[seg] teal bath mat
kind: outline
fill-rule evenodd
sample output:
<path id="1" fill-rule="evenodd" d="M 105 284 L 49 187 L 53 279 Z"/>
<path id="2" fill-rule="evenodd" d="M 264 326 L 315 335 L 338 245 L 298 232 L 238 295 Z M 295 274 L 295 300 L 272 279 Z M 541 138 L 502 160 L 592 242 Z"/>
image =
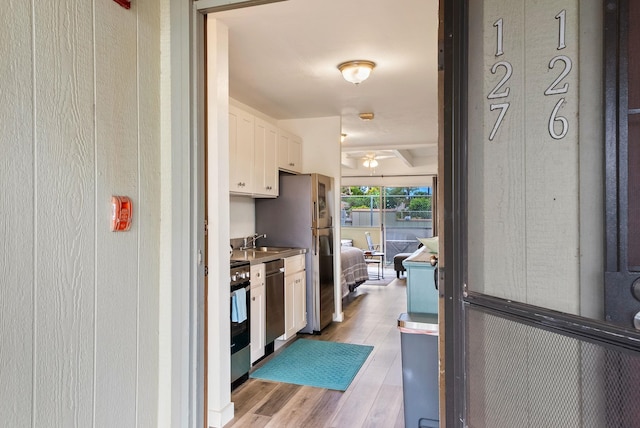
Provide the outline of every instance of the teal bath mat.
<path id="1" fill-rule="evenodd" d="M 317 340 L 299 339 L 273 357 L 261 367 L 250 374 L 250 378 L 255 378 L 273 381 L 345 391 L 374 347 Z"/>

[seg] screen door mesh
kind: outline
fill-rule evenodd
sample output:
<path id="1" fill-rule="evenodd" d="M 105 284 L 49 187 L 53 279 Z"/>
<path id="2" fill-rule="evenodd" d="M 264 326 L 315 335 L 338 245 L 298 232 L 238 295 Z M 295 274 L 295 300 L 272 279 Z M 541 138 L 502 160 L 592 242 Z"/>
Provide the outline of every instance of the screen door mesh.
<path id="1" fill-rule="evenodd" d="M 469 307 L 467 314 L 467 347 L 466 352 L 467 378 L 467 426 L 480 428 L 525 427 L 640 427 L 640 355 L 612 349 L 520 323 Z"/>

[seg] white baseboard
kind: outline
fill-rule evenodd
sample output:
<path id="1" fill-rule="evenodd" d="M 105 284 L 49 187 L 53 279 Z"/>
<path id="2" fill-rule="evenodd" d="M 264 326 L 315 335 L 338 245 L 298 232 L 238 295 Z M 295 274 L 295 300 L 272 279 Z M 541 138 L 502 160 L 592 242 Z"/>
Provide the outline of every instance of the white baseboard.
<path id="1" fill-rule="evenodd" d="M 207 426 L 214 428 L 222 428 L 226 424 L 233 419 L 234 415 L 234 404 L 235 403 L 231 402 L 219 411 L 211 410 L 208 411 L 208 415 Z"/>

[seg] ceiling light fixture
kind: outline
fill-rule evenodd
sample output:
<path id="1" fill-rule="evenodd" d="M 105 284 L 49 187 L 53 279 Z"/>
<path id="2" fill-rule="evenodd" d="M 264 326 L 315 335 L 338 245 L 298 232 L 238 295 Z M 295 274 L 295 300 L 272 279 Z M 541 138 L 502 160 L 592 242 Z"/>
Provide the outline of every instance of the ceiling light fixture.
<path id="1" fill-rule="evenodd" d="M 367 167 L 368 168 L 374 168 L 378 166 L 378 162 L 374 159 L 367 159 L 363 162 L 363 166 Z"/>
<path id="2" fill-rule="evenodd" d="M 359 116 L 361 120 L 365 121 L 369 121 L 373 120 L 374 116 L 374 113 L 360 113 Z"/>
<path id="3" fill-rule="evenodd" d="M 353 83 L 357 85 L 365 80 L 370 76 L 371 72 L 376 65 L 374 62 L 366 60 L 354 60 L 342 63 L 337 66 L 346 81 Z"/>
<path id="4" fill-rule="evenodd" d="M 365 159 L 363 163 L 363 165 L 364 167 L 372 169 L 378 166 L 378 163 L 376 159 L 375 160 L 375 155 L 373 155 L 366 158 Z"/>

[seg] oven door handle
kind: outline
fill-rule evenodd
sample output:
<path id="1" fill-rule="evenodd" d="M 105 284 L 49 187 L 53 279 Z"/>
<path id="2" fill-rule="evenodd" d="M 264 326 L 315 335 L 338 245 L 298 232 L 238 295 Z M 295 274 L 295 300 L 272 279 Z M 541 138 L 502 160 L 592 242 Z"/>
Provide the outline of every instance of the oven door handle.
<path id="1" fill-rule="evenodd" d="M 247 292 L 251 291 L 250 290 L 250 285 L 243 288 L 247 291 L 245 292 Z M 233 295 L 235 292 L 236 291 L 230 293 L 230 297 L 233 297 Z"/>

